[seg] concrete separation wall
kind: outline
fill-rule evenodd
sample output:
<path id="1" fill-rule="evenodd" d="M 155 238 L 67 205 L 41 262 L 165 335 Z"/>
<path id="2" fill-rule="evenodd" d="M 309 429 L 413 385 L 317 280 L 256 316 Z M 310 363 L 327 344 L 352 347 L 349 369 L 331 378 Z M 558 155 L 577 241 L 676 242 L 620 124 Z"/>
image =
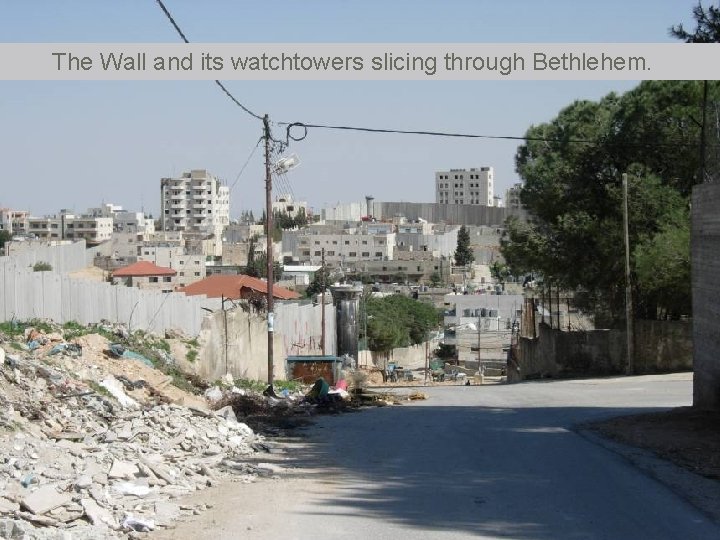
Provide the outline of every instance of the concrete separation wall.
<path id="1" fill-rule="evenodd" d="M 624 374 L 627 363 L 625 330 L 599 330 L 568 332 L 550 328 L 547 324 L 539 324 L 539 336 L 535 339 L 523 337 L 519 339 L 519 359 L 520 373 L 509 369 L 509 378 L 513 381 L 536 378 Z M 692 325 L 689 321 L 641 321 L 635 321 L 635 366 L 637 374 L 693 370 Z"/>
<path id="2" fill-rule="evenodd" d="M 705 184 L 694 187 L 692 197 L 692 232 L 691 239 L 692 261 L 692 283 L 694 330 L 694 364 L 695 368 L 693 405 L 700 408 L 720 410 L 720 332 L 717 327 L 720 316 L 720 184 Z"/>
<path id="3" fill-rule="evenodd" d="M 0 258 L 0 321 L 39 319 L 50 319 L 61 324 L 72 321 L 86 325 L 104 320 L 128 325 L 131 330 L 141 330 L 161 334 L 168 329 L 176 329 L 193 336 L 198 334 L 205 312 L 202 307 L 214 310 L 220 307 L 220 299 L 209 299 L 203 296 L 190 297 L 180 293 L 163 293 L 70 278 L 65 273 L 86 268 L 86 253 L 84 241 L 69 245 L 39 248 L 30 252 L 23 252 L 13 256 Z M 34 272 L 31 267 L 37 262 L 47 262 L 53 266 L 53 271 Z"/>
<path id="4" fill-rule="evenodd" d="M 216 380 L 229 372 L 236 378 L 267 380 L 267 320 L 265 314 L 246 310 L 242 307 L 236 307 L 224 313 L 219 311 L 204 318 L 198 339 L 200 347 L 195 369 L 198 375 L 209 380 Z M 321 354 L 321 306 L 294 302 L 276 302 L 275 309 L 273 352 L 274 362 L 274 379 L 286 379 L 285 358 L 290 355 Z M 326 304 L 326 354 L 335 354 L 336 348 L 334 308 L 333 304 Z M 227 357 L 225 334 L 225 316 L 227 316 Z"/>
<path id="5" fill-rule="evenodd" d="M 373 202 L 373 209 L 376 217 L 382 219 L 391 219 L 397 215 L 403 215 L 409 220 L 416 220 L 421 218 L 432 223 L 440 223 L 493 226 L 502 226 L 506 218 L 511 215 L 511 211 L 503 207 L 492 207 L 473 205 L 457 205 L 430 203 L 391 202 Z"/>

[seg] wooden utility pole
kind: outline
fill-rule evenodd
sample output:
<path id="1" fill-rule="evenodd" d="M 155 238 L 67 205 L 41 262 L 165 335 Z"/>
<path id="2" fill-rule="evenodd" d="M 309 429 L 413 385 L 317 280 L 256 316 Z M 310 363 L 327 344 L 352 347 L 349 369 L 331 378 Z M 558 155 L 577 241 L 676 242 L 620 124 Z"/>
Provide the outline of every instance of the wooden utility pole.
<path id="1" fill-rule="evenodd" d="M 274 338 L 274 314 L 273 309 L 274 305 L 273 286 L 273 245 L 272 236 L 273 230 L 272 207 L 272 181 L 270 159 L 270 142 L 271 138 L 268 115 L 266 114 L 263 118 L 265 146 L 265 172 L 266 194 L 266 227 L 267 249 L 266 253 L 267 269 L 267 335 L 268 339 L 267 348 L 268 352 L 267 357 L 268 384 L 272 386 L 274 377 L 273 373 L 274 365 L 273 336 Z"/>
<path id="2" fill-rule="evenodd" d="M 625 261 L 626 295 L 626 310 L 627 364 L 626 373 L 631 376 L 634 372 L 634 347 L 633 324 L 632 293 L 631 283 L 630 262 L 629 229 L 628 200 L 628 182 L 627 173 L 622 174 L 623 198 L 623 221 L 624 227 Z"/>
<path id="3" fill-rule="evenodd" d="M 321 253 L 321 271 L 322 280 L 321 303 L 321 353 L 324 357 L 326 354 L 326 336 L 325 303 L 326 276 L 325 273 L 325 248 L 322 248 Z"/>

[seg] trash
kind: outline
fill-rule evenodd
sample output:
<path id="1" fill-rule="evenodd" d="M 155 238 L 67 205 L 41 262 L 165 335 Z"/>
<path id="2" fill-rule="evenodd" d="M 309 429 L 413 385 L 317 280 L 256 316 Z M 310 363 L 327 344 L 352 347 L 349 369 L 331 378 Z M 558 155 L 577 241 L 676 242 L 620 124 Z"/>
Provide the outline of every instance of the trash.
<path id="1" fill-rule="evenodd" d="M 347 390 L 348 385 L 346 380 L 345 379 L 341 379 L 336 383 L 335 388 L 339 390 Z"/>
<path id="2" fill-rule="evenodd" d="M 328 395 L 329 389 L 329 384 L 322 377 L 317 379 L 310 391 L 306 394 L 306 398 L 315 399 L 319 399 Z"/>
<path id="3" fill-rule="evenodd" d="M 231 406 L 228 405 L 220 409 L 215 411 L 215 414 L 226 419 L 228 421 L 233 422 L 237 422 L 237 417 Z"/>
<path id="4" fill-rule="evenodd" d="M 128 514 L 124 521 L 123 520 L 122 527 L 125 529 L 129 529 L 138 532 L 149 532 L 155 529 L 155 524 L 154 520 L 142 519 Z"/>
<path id="5" fill-rule="evenodd" d="M 29 473 L 23 477 L 21 481 L 21 485 L 25 488 L 28 488 L 30 485 L 39 483 L 39 480 L 37 476 L 31 473 Z"/>
<path id="6" fill-rule="evenodd" d="M 30 351 L 32 351 L 40 347 L 40 342 L 37 340 L 32 340 L 27 343 L 27 346 Z"/>
<path id="7" fill-rule="evenodd" d="M 136 381 L 132 381 L 126 377 L 122 375 L 117 375 L 116 379 L 122 383 L 124 387 L 128 390 L 133 390 L 146 387 L 147 386 L 147 382 L 141 379 Z"/>
<path id="8" fill-rule="evenodd" d="M 119 493 L 123 495 L 132 495 L 140 497 L 143 497 L 149 494 L 151 490 L 149 486 L 145 485 L 135 484 L 131 482 L 118 482 L 113 485 L 113 489 Z"/>
<path id="9" fill-rule="evenodd" d="M 52 347 L 52 349 L 47 353 L 50 355 L 54 355 L 60 353 L 65 353 L 76 357 L 82 355 L 82 348 L 80 345 L 73 343 L 58 343 Z"/>
<path id="10" fill-rule="evenodd" d="M 122 355 L 123 358 L 128 358 L 140 361 L 141 362 L 150 367 L 155 367 L 151 360 L 144 356 L 131 350 L 125 349 Z"/>
<path id="11" fill-rule="evenodd" d="M 204 392 L 204 396 L 208 401 L 212 402 L 216 402 L 223 398 L 223 392 L 216 386 L 212 386 L 214 387 L 209 388 Z"/>
<path id="12" fill-rule="evenodd" d="M 279 397 L 275 394 L 274 389 L 272 384 L 270 384 L 263 392 L 263 396 L 276 398 Z"/>
<path id="13" fill-rule="evenodd" d="M 110 353 L 117 357 L 122 357 L 125 351 L 125 347 L 121 344 L 117 343 L 111 343 L 108 348 L 109 348 Z"/>
<path id="14" fill-rule="evenodd" d="M 126 395 L 120 382 L 114 377 L 111 376 L 98 383 L 105 388 L 117 399 L 121 406 L 128 408 L 138 408 L 139 406 L 138 402 Z"/>

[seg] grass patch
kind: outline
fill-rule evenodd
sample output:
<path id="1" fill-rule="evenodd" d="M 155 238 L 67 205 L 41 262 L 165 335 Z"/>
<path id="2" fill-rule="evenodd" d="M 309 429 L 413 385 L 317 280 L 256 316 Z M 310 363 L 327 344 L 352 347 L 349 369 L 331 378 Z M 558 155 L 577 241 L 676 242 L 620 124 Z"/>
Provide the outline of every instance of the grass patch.
<path id="1" fill-rule="evenodd" d="M 14 349 L 20 351 L 24 351 L 25 349 L 21 343 L 15 342 L 13 342 L 9 345 Z"/>
<path id="2" fill-rule="evenodd" d="M 275 380 L 273 384 L 275 389 L 281 391 L 286 389 L 292 393 L 302 390 L 305 385 L 301 382 L 296 380 Z"/>
<path id="3" fill-rule="evenodd" d="M 68 341 L 82 336 L 87 334 L 92 331 L 88 328 L 75 321 L 69 321 L 62 326 L 64 339 Z"/>
<path id="4" fill-rule="evenodd" d="M 86 381 L 86 382 L 90 389 L 99 395 L 106 397 L 112 397 L 111 393 L 105 387 L 101 385 L 97 382 L 92 380 Z"/>
<path id="5" fill-rule="evenodd" d="M 265 390 L 267 386 L 267 384 L 263 382 L 254 380 L 246 379 L 235 379 L 234 382 L 235 386 L 242 389 L 245 389 L 257 392 L 261 392 Z M 219 383 L 219 385 L 222 386 L 222 382 Z"/>
<path id="6" fill-rule="evenodd" d="M 186 360 L 190 362 L 194 362 L 197 360 L 198 352 L 198 351 L 194 349 L 189 349 L 186 355 Z"/>
<path id="7" fill-rule="evenodd" d="M 193 339 L 186 340 L 185 343 L 190 346 L 193 347 L 197 348 L 199 347 L 199 343 L 197 339 L 198 338 L 191 338 Z"/>

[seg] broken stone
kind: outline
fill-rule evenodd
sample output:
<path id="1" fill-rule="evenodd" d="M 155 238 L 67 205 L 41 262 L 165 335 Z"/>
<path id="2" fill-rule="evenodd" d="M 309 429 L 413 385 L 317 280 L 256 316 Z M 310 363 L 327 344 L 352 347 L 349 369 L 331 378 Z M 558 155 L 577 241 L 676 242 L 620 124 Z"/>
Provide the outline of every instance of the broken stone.
<path id="1" fill-rule="evenodd" d="M 41 515 L 46 513 L 53 509 L 71 502 L 72 498 L 68 493 L 59 493 L 54 485 L 47 485 L 39 488 L 35 491 L 24 498 L 21 503 L 21 506 L 33 514 L 37 515 Z"/>
<path id="2" fill-rule="evenodd" d="M 113 528 L 117 528 L 117 523 L 111 512 L 97 504 L 95 500 L 89 498 L 85 498 L 80 501 L 85 514 L 93 525 L 98 525 L 103 524 Z"/>
<path id="3" fill-rule="evenodd" d="M 3 497 L 0 497 L 0 513 L 11 513 L 17 511 L 19 507 L 18 503 L 14 502 Z"/>
<path id="4" fill-rule="evenodd" d="M 111 468 L 107 476 L 112 479 L 131 479 L 138 475 L 140 471 L 134 463 L 124 462 L 118 460 L 114 460 Z"/>

